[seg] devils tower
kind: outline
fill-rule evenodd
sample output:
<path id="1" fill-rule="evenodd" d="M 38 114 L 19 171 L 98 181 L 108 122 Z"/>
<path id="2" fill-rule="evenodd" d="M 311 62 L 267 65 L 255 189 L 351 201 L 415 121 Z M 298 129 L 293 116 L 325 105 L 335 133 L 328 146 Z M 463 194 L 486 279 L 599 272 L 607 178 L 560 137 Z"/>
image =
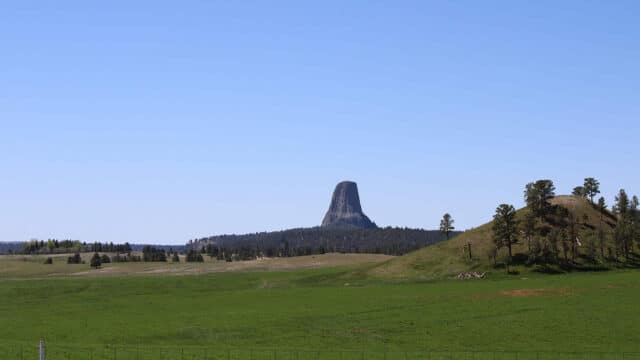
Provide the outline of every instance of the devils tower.
<path id="1" fill-rule="evenodd" d="M 347 181 L 343 181 L 338 184 L 334 190 L 330 206 L 322 222 L 322 227 L 345 227 L 369 229 L 372 228 L 377 228 L 376 224 L 371 221 L 362 211 L 357 185 L 355 182 Z"/>

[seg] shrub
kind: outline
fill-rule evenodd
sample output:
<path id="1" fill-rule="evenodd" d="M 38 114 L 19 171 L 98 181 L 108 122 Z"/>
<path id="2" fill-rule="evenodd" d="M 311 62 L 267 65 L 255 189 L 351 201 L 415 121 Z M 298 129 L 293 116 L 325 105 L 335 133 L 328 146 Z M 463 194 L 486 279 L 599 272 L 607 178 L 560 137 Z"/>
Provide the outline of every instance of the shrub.
<path id="1" fill-rule="evenodd" d="M 90 265 L 93 268 L 99 268 L 101 265 L 101 258 L 98 253 L 94 253 L 93 257 L 91 258 Z"/>
<path id="2" fill-rule="evenodd" d="M 80 253 L 76 252 L 73 256 L 68 257 L 67 262 L 69 264 L 80 264 L 82 263 L 82 259 L 81 258 Z"/>

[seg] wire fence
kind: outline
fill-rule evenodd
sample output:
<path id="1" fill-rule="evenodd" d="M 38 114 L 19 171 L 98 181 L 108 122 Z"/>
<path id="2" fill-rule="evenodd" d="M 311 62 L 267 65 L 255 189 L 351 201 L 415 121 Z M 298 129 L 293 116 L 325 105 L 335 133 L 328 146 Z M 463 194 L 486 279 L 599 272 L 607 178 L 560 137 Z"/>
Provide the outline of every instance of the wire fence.
<path id="1" fill-rule="evenodd" d="M 640 360 L 640 352 L 562 352 L 540 351 L 401 351 L 305 350 L 275 349 L 225 349 L 209 347 L 166 347 L 123 345 L 81 346 L 45 344 L 46 359 L 51 360 L 203 360 L 389 360 L 551 360 L 561 359 L 576 360 Z M 22 360 L 39 359 L 39 351 L 38 344 L 33 345 L 15 344 L 0 344 L 0 359 L 15 359 Z"/>

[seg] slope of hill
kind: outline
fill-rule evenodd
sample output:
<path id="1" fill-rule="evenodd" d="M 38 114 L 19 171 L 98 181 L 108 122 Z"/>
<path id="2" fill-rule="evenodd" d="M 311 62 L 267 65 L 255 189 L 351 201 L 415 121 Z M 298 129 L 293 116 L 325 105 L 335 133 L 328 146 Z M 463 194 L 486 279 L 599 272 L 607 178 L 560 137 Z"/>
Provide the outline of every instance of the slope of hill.
<path id="1" fill-rule="evenodd" d="M 479 227 L 467 231 L 447 241 L 440 242 L 386 262 L 369 270 L 368 274 L 377 278 L 400 279 L 433 279 L 454 276 L 458 273 L 472 271 L 505 271 L 496 269 L 493 258 L 490 254 L 495 247 L 492 238 L 492 221 Z M 600 213 L 588 200 L 573 196 L 557 196 L 550 201 L 551 205 L 555 205 L 566 208 L 578 219 L 579 230 L 583 233 L 600 229 Z M 513 246 L 514 258 L 522 258 L 527 256 L 528 250 L 528 243 L 520 235 L 520 241 Z M 607 212 L 603 214 L 602 228 L 608 234 L 615 227 L 616 219 L 611 213 Z M 497 253 L 498 263 L 505 256 L 507 249 L 502 249 Z M 523 220 L 527 209 L 519 209 L 517 215 L 519 220 Z M 515 266 L 517 271 L 529 271 L 536 267 Z M 471 260 L 467 248 L 468 244 L 471 244 Z M 607 246 L 611 247 L 611 240 L 608 240 Z M 586 250 L 579 250 L 582 254 Z"/>

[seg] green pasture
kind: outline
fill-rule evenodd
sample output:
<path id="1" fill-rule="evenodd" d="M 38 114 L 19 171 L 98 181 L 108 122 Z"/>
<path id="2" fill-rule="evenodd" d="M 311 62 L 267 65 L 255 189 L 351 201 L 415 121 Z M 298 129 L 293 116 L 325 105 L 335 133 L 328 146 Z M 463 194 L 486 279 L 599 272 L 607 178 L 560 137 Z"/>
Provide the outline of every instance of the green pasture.
<path id="1" fill-rule="evenodd" d="M 640 351 L 640 271 L 514 276 L 491 274 L 487 280 L 444 280 L 428 282 L 383 282 L 363 277 L 366 272 L 347 268 L 332 268 L 284 272 L 224 273 L 195 276 L 103 277 L 0 280 L 0 358 L 34 358 L 38 338 L 44 337 L 50 353 L 49 359 L 232 359 L 297 359 L 428 358 L 520 358 L 562 358 L 635 359 Z"/>

